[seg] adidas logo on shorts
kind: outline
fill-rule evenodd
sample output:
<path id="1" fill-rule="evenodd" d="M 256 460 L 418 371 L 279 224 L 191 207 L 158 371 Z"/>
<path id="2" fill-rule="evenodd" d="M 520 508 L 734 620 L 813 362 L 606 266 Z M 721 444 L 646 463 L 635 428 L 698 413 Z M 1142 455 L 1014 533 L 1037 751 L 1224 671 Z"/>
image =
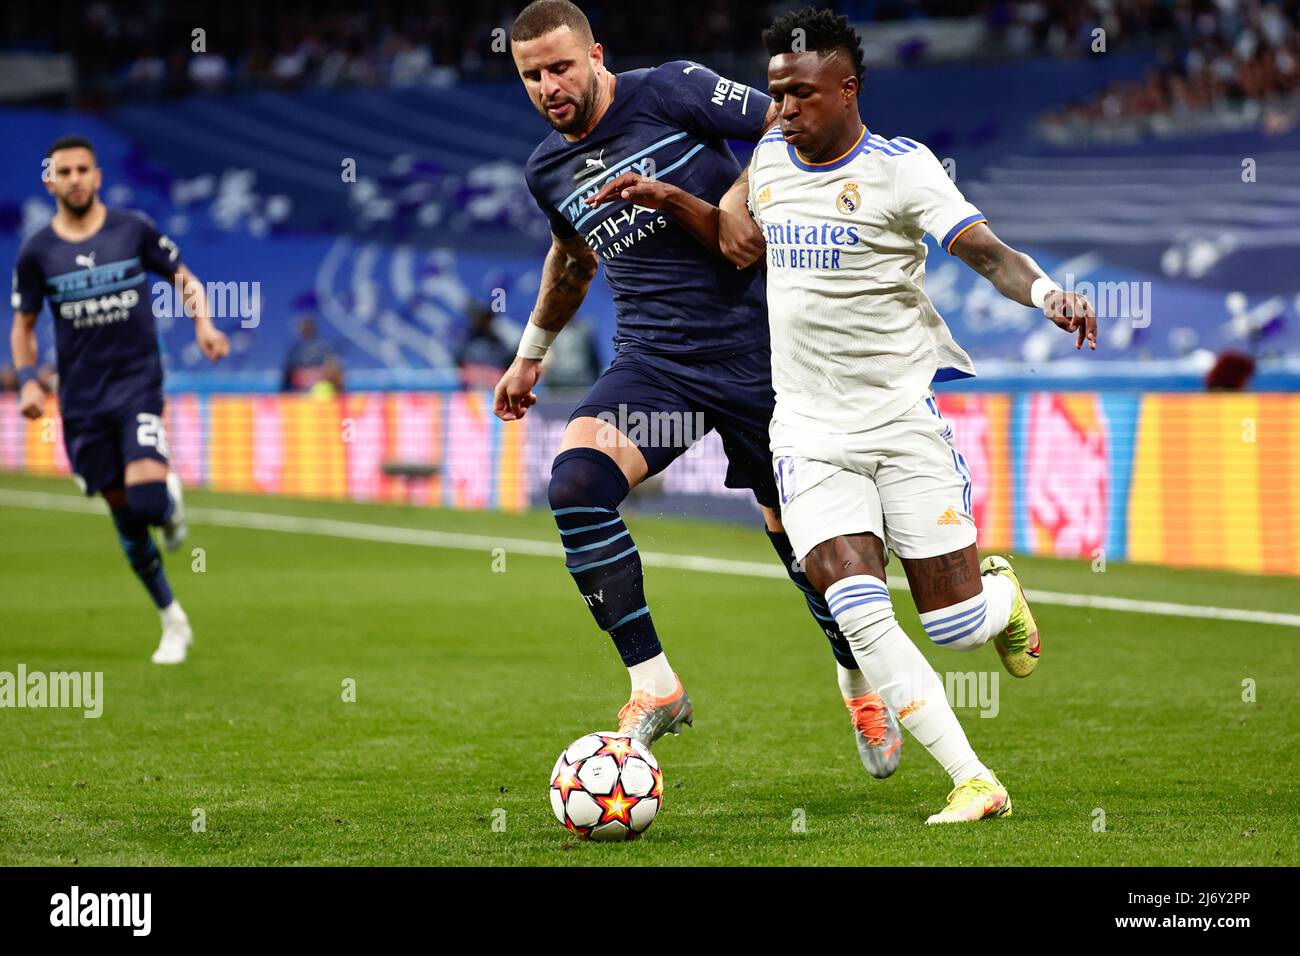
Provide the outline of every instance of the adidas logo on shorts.
<path id="1" fill-rule="evenodd" d="M 951 507 L 948 507 L 940 517 L 937 522 L 938 525 L 959 525 L 961 520 Z"/>

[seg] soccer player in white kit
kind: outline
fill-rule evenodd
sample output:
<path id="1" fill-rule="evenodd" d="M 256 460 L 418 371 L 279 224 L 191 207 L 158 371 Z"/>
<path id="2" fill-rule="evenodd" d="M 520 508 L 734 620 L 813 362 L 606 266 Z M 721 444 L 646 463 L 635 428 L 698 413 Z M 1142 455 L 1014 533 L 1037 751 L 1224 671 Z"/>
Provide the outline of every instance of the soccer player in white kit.
<path id="1" fill-rule="evenodd" d="M 1027 678 L 1040 658 L 1040 637 L 1018 579 L 1007 559 L 991 556 L 980 565 L 971 506 L 971 475 L 934 401 L 931 382 L 974 375 L 972 361 L 954 340 L 924 290 L 925 233 L 987 278 L 1007 298 L 1042 309 L 1048 319 L 1096 349 L 1096 316 L 1085 297 L 1059 289 L 1030 258 L 998 241 L 980 211 L 966 201 L 931 151 L 913 139 L 873 135 L 861 121 L 856 101 L 864 68 L 859 38 L 844 17 L 809 8 L 780 17 L 763 35 L 769 54 L 769 90 L 780 110 L 780 126 L 760 139 L 746 175 L 717 207 L 672 196 L 676 215 L 702 242 L 717 246 L 740 265 L 733 240 L 756 222 L 766 243 L 768 303 L 776 406 L 770 434 L 783 523 L 810 580 L 824 595 L 860 666 L 865 690 L 873 689 L 953 779 L 947 805 L 927 823 L 964 822 L 1011 815 L 1009 792 L 973 751 L 945 696 L 943 684 L 897 623 L 885 579 L 886 548 L 901 560 L 926 634 L 939 646 L 970 651 L 992 640 L 1010 674 Z M 660 205 L 672 187 L 631 175 L 608 188 L 643 205 Z"/>

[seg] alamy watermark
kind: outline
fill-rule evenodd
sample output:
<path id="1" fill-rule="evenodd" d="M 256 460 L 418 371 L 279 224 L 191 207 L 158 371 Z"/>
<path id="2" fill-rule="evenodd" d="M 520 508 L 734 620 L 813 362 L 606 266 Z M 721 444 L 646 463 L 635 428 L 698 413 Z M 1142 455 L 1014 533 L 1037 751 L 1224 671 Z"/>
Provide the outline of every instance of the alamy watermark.
<path id="1" fill-rule="evenodd" d="M 943 676 L 946 697 L 950 706 L 954 709 L 978 709 L 980 718 L 995 718 L 1000 710 L 1000 694 L 999 689 L 1000 673 L 996 671 L 982 671 L 978 672 L 946 672 Z"/>
<path id="2" fill-rule="evenodd" d="M 709 430 L 704 412 L 663 411 L 644 412 L 619 405 L 616 412 L 606 410 L 600 412 L 594 417 L 614 428 L 601 429 L 596 440 L 600 447 L 621 447 L 630 444 L 640 448 L 684 448 L 688 456 L 695 451 L 694 446 Z"/>
<path id="3" fill-rule="evenodd" d="M 222 282 L 209 281 L 201 284 L 207 301 L 210 319 L 240 319 L 240 327 L 248 329 L 256 328 L 260 325 L 261 299 L 260 281 Z M 183 285 L 179 277 L 172 283 L 157 281 L 152 288 L 154 318 L 194 317 L 197 312 L 197 297 Z"/>
<path id="4" fill-rule="evenodd" d="M 1146 328 L 1151 324 L 1152 286 L 1151 281 L 1086 281 L 1076 282 L 1073 273 L 1066 273 L 1063 288 L 1065 292 L 1072 292 L 1084 296 L 1092 305 L 1098 319 L 1118 319 L 1130 321 L 1133 328 Z"/>
<path id="5" fill-rule="evenodd" d="M 1000 713 L 1000 671 L 936 672 L 927 666 L 903 675 L 882 694 L 886 703 L 901 721 L 941 694 L 953 710 L 977 710 L 981 719 L 993 719 Z"/>
<path id="6" fill-rule="evenodd" d="M 19 663 L 16 672 L 0 671 L 0 708 L 54 708 L 81 709 L 86 719 L 98 719 L 103 713 L 103 672 L 54 672 L 28 671 L 25 663 Z"/>
<path id="7" fill-rule="evenodd" d="M 110 927 L 129 928 L 136 937 L 151 935 L 152 894 L 148 892 L 84 892 L 74 883 L 68 892 L 54 893 L 50 899 L 51 910 L 49 920 L 50 926 L 58 928 L 94 927 Z"/>

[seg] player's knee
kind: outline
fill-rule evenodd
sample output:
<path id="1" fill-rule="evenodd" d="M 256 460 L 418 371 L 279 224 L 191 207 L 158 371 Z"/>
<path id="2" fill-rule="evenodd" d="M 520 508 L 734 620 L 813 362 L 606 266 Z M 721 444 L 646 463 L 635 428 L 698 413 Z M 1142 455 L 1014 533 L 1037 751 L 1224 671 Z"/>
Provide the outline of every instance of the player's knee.
<path id="1" fill-rule="evenodd" d="M 803 569 L 812 585 L 825 593 L 837 585 L 842 586 L 844 581 L 868 578 L 883 582 L 885 576 L 884 567 L 884 551 L 882 542 L 874 534 L 864 533 L 850 536 L 840 535 L 817 545 L 803 558 Z"/>
<path id="2" fill-rule="evenodd" d="M 160 481 L 129 485 L 126 489 L 126 500 L 128 509 L 137 517 L 151 525 L 162 525 L 170 515 L 171 501 L 165 483 Z"/>
<path id="3" fill-rule="evenodd" d="M 983 594 L 950 607 L 921 613 L 921 622 L 927 634 L 935 645 L 954 650 L 970 650 L 983 645 L 985 637 L 984 633 L 987 623 L 987 602 Z"/>
<path id="4" fill-rule="evenodd" d="M 114 488 L 104 489 L 101 494 L 111 511 L 119 511 L 128 508 L 128 503 L 125 488 L 120 486 Z"/>
<path id="5" fill-rule="evenodd" d="M 554 459 L 548 491 L 549 506 L 555 511 L 577 507 L 597 507 L 615 510 L 629 492 L 629 485 L 622 471 L 610 457 L 599 450 L 587 448 L 577 448 L 563 452 Z"/>
<path id="6" fill-rule="evenodd" d="M 775 534 L 781 534 L 785 533 L 785 528 L 781 520 L 779 506 L 774 505 L 768 506 L 759 501 L 759 507 L 764 519 L 766 530 Z"/>
<path id="7" fill-rule="evenodd" d="M 827 604 L 841 630 L 856 650 L 863 650 L 896 626 L 893 606 L 888 590 L 883 580 L 864 575 L 857 575 L 835 582 L 826 592 Z"/>

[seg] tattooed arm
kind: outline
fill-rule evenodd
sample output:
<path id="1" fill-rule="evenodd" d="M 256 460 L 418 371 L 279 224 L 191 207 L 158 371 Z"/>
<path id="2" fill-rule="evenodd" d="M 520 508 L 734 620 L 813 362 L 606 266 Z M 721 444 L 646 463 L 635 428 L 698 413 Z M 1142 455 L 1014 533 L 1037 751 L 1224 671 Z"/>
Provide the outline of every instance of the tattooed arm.
<path id="1" fill-rule="evenodd" d="M 566 326 L 581 305 L 598 270 L 597 256 L 580 236 L 562 238 L 553 234 L 551 247 L 546 257 L 537 300 L 529 322 L 530 328 L 525 336 L 525 342 L 542 331 L 547 342 Z M 542 358 L 519 354 L 496 386 L 494 397 L 494 414 L 506 421 L 521 419 L 537 400 L 532 390 L 540 378 Z M 527 351 L 521 343 L 521 353 Z"/>

